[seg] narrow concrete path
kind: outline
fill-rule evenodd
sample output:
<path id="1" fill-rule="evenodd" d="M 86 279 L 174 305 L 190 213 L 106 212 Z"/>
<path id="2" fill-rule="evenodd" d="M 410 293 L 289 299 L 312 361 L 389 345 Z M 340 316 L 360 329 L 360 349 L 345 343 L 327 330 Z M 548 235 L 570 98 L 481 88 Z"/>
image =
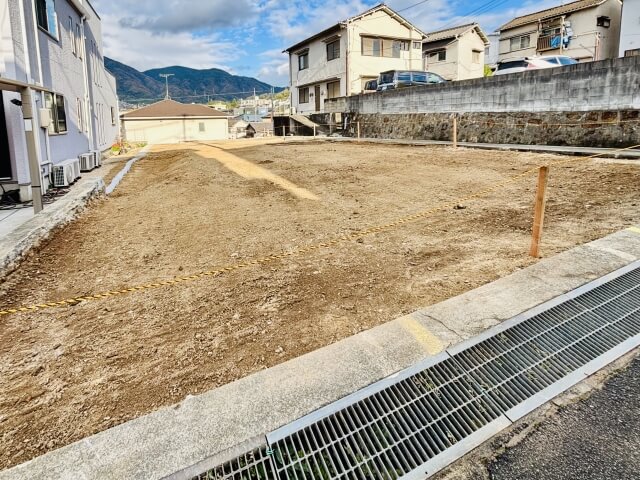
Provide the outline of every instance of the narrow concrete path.
<path id="1" fill-rule="evenodd" d="M 296 197 L 302 199 L 318 201 L 320 199 L 315 194 L 272 172 L 267 169 L 239 157 L 228 152 L 221 148 L 203 143 L 193 143 L 184 145 L 188 148 L 194 151 L 202 157 L 215 160 L 231 171 L 244 178 L 252 180 L 258 179 L 265 180 L 287 191 Z"/>

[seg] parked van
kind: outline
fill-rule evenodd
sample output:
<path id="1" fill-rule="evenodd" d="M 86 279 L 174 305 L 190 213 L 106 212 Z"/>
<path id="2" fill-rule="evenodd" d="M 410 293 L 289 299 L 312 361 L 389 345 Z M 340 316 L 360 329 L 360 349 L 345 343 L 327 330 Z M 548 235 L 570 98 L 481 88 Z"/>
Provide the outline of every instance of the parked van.
<path id="1" fill-rule="evenodd" d="M 377 91 L 378 84 L 378 80 L 371 80 L 366 82 L 363 91 L 363 93 L 373 93 Z"/>
<path id="2" fill-rule="evenodd" d="M 431 84 L 445 83 L 447 81 L 440 76 L 434 73 L 422 71 L 396 70 L 382 72 L 379 77 L 377 91 L 382 91 L 413 86 Z"/>

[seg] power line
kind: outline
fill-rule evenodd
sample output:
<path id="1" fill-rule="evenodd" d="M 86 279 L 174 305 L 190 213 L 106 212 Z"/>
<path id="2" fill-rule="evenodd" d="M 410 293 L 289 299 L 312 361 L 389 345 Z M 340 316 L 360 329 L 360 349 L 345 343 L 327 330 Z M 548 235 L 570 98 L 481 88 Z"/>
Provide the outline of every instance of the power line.
<path id="1" fill-rule="evenodd" d="M 451 27 L 457 24 L 462 24 L 467 19 L 472 16 L 483 14 L 491 11 L 504 4 L 510 0 L 489 0 L 488 2 L 484 3 L 459 17 L 456 17 L 454 21 L 449 22 L 440 27 L 440 31 Z"/>
<path id="2" fill-rule="evenodd" d="M 430 0 L 423 0 L 419 2 L 410 6 L 404 8 L 396 11 L 396 13 L 400 13 L 408 10 L 423 4 L 429 1 Z"/>
<path id="3" fill-rule="evenodd" d="M 195 95 L 175 95 L 171 98 L 178 99 L 187 99 L 204 98 L 213 96 L 217 96 L 244 95 L 244 94 L 249 95 L 255 92 L 252 90 L 250 91 L 227 92 L 219 93 L 201 94 Z M 123 99 L 126 103 L 131 103 L 162 100 L 162 97 L 156 97 L 152 98 Z M 261 94 L 266 93 L 270 93 L 270 90 L 256 90 L 255 93 Z"/>

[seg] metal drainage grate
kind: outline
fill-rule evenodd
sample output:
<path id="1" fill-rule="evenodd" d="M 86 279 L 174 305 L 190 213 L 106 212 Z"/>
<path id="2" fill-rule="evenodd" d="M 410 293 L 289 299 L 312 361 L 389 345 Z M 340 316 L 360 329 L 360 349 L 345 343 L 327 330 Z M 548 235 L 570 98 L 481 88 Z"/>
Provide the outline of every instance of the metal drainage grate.
<path id="1" fill-rule="evenodd" d="M 269 454 L 271 451 L 265 446 L 252 450 L 193 478 L 193 480 L 220 480 L 224 479 L 241 480 L 260 480 L 276 478 L 273 471 L 273 466 Z"/>
<path id="2" fill-rule="evenodd" d="M 640 344 L 640 261 L 540 306 L 445 352 L 344 398 L 268 435 L 265 447 L 242 456 L 197 478 L 201 479 L 302 480 L 423 478 L 436 472 L 526 414 Z"/>

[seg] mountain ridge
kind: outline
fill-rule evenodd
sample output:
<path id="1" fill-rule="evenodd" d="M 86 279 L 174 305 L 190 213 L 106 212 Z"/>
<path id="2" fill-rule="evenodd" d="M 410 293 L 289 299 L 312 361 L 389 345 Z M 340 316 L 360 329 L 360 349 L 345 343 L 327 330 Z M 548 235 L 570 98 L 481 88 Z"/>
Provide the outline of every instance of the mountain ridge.
<path id="1" fill-rule="evenodd" d="M 250 96 L 255 88 L 257 94 L 270 92 L 272 86 L 255 78 L 235 75 L 218 68 L 202 69 L 196 69 L 177 65 L 140 71 L 123 63 L 105 56 L 105 67 L 116 77 L 118 94 L 121 101 L 132 103 L 151 103 L 163 99 L 165 95 L 165 81 L 158 76 L 162 73 L 172 74 L 169 80 L 169 91 L 171 98 L 186 103 L 205 103 L 209 100 L 231 100 L 235 98 L 242 98 Z M 273 87 L 275 93 L 282 91 L 282 87 Z"/>

